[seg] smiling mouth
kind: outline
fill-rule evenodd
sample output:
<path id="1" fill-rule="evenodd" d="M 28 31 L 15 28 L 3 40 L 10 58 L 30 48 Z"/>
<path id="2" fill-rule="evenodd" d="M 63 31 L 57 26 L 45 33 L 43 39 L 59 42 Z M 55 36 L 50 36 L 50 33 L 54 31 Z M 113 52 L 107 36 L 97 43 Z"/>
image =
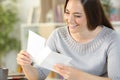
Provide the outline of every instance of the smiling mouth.
<path id="1" fill-rule="evenodd" d="M 76 28 L 78 26 L 76 25 L 74 26 L 68 26 L 71 28 Z"/>

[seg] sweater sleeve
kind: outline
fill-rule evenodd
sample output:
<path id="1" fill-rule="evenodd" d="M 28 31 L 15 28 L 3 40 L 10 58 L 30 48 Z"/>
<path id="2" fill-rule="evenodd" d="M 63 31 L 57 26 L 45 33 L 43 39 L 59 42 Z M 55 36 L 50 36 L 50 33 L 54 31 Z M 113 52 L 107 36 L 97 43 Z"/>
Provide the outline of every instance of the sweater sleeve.
<path id="1" fill-rule="evenodd" d="M 114 36 L 112 39 L 112 40 L 109 46 L 108 53 L 107 63 L 108 61 L 107 65 L 108 64 L 107 68 L 108 70 L 108 77 L 111 78 L 113 79 L 111 80 L 120 80 L 120 36 Z"/>
<path id="2" fill-rule="evenodd" d="M 36 65 L 33 66 L 37 69 L 39 76 L 39 80 L 45 80 L 50 72 L 51 71 L 44 68 L 42 68 Z"/>
<path id="3" fill-rule="evenodd" d="M 56 41 L 58 36 L 55 36 L 59 33 L 57 33 L 58 29 L 55 29 L 51 34 L 48 39 L 46 43 L 47 46 L 53 51 L 57 52 L 57 48 L 56 44 L 57 42 Z"/>

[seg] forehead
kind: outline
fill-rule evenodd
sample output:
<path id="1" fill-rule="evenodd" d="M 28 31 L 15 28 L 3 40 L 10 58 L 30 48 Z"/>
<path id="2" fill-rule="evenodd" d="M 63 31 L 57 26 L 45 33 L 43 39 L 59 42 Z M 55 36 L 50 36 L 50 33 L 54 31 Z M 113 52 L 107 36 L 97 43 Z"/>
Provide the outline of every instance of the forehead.
<path id="1" fill-rule="evenodd" d="M 83 8 L 83 6 L 80 0 L 69 0 L 67 4 L 66 9 L 72 11 L 76 11 L 78 12 L 81 11 L 79 12 L 84 11 Z"/>

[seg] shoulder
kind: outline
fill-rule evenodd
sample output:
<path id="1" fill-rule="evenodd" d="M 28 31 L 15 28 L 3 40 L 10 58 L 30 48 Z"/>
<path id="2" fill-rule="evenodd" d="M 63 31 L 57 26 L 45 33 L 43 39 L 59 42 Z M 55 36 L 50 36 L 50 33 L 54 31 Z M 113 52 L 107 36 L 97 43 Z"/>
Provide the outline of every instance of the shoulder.
<path id="1" fill-rule="evenodd" d="M 56 41 L 61 39 L 61 36 L 63 38 L 66 34 L 67 36 L 67 26 L 62 26 L 64 27 L 59 27 L 54 30 L 53 31 L 48 38 L 48 41 Z"/>
<path id="2" fill-rule="evenodd" d="M 109 28 L 105 26 L 104 25 L 100 38 L 103 44 L 104 42 L 106 46 L 107 44 L 107 47 L 112 47 L 114 45 L 115 46 L 119 46 L 120 48 L 120 34 L 115 30 Z"/>
<path id="3" fill-rule="evenodd" d="M 57 51 L 57 47 L 59 42 L 61 42 L 63 38 L 62 39 L 63 34 L 61 33 L 66 32 L 66 26 L 62 26 L 64 27 L 59 27 L 54 30 L 51 34 L 47 40 L 46 44 L 52 49 L 50 50 Z"/>
<path id="4" fill-rule="evenodd" d="M 58 32 L 59 33 L 63 32 L 67 30 L 67 26 L 62 26 L 64 27 L 59 27 L 54 30 L 54 32 Z"/>
<path id="5" fill-rule="evenodd" d="M 67 26 L 62 26 L 64 27 L 59 27 L 54 30 L 51 34 L 51 36 L 61 36 L 67 34 Z"/>
<path id="6" fill-rule="evenodd" d="M 107 38 L 113 41 L 116 40 L 120 40 L 120 33 L 119 33 L 115 30 L 111 29 L 107 27 L 103 27 L 106 29 L 104 30 L 105 32 L 104 36 L 106 34 L 108 37 Z"/>
<path id="7" fill-rule="evenodd" d="M 120 44 L 120 32 L 119 34 L 116 30 L 112 30 L 110 35 L 109 36 L 111 40 L 112 41 L 119 42 Z"/>
<path id="8" fill-rule="evenodd" d="M 110 40 L 111 38 L 111 45 L 115 48 L 116 46 L 116 49 L 120 50 L 120 34 L 118 32 L 114 31 L 113 31 L 110 36 L 111 36 Z"/>
<path id="9" fill-rule="evenodd" d="M 106 46 L 107 50 L 107 55 L 119 55 L 120 51 L 120 33 L 119 33 L 115 30 L 113 30 L 109 28 L 105 27 L 107 32 L 110 32 L 106 35 L 108 36 L 104 36 L 106 37 L 104 42 Z"/>
<path id="10" fill-rule="evenodd" d="M 110 45 L 108 45 L 110 49 L 113 48 L 119 50 L 120 48 L 120 33 L 119 33 L 115 30 L 113 30 L 109 28 L 106 27 L 106 28 L 109 32 L 108 36 L 106 37 L 106 41 L 105 42 L 109 44 Z"/>

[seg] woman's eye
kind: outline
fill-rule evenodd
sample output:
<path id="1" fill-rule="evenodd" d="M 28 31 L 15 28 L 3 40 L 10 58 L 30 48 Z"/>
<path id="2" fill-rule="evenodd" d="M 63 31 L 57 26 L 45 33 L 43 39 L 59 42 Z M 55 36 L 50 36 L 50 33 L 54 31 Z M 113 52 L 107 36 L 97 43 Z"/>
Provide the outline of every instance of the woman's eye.
<path id="1" fill-rule="evenodd" d="M 65 12 L 65 14 L 69 14 L 69 12 Z"/>
<path id="2" fill-rule="evenodd" d="M 80 18 L 82 16 L 76 15 L 74 15 L 75 17 Z"/>

